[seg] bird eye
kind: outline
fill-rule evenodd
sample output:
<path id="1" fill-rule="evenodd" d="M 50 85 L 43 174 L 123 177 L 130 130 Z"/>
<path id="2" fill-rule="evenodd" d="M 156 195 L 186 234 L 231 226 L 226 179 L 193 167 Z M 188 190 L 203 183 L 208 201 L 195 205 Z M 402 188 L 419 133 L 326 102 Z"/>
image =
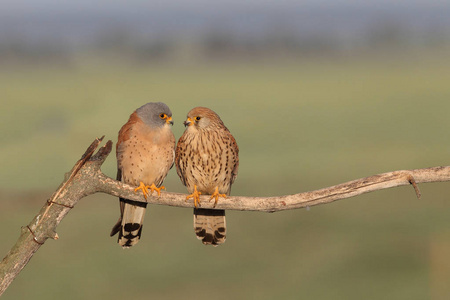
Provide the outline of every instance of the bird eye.
<path id="1" fill-rule="evenodd" d="M 198 121 L 202 118 L 198 116 L 194 119 L 197 121 Z"/>
<path id="2" fill-rule="evenodd" d="M 162 119 L 164 119 L 168 116 L 166 114 L 162 113 L 158 116 Z"/>

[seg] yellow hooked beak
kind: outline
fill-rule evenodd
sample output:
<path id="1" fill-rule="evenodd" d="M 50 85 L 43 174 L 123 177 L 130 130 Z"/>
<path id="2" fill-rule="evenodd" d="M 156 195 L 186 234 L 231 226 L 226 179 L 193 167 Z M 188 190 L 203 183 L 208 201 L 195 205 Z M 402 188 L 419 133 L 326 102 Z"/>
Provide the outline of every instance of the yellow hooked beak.
<path id="1" fill-rule="evenodd" d="M 173 125 L 173 122 L 172 117 L 167 117 L 166 119 L 166 123 L 172 125 Z"/>
<path id="2" fill-rule="evenodd" d="M 186 121 L 185 120 L 184 124 L 186 127 L 189 126 L 193 125 L 193 122 L 191 118 L 189 116 Z"/>

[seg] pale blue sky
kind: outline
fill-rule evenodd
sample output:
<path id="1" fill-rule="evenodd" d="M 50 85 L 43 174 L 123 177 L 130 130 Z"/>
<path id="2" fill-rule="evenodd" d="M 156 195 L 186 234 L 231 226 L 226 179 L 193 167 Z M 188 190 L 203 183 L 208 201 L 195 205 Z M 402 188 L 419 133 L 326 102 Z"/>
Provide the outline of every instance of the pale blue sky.
<path id="1" fill-rule="evenodd" d="M 160 0 L 153 0 L 149 1 L 141 0 L 116 1 L 108 0 L 81 0 L 75 1 L 53 0 L 0 0 L 1 9 L 0 13 L 27 13 L 73 11 L 90 11 L 94 12 L 109 11 L 155 10 L 197 10 L 195 11 L 208 10 L 246 8 L 300 8 L 306 6 L 321 6 L 330 7 L 349 6 L 398 7 L 417 7 L 450 6 L 450 1 L 434 0 L 406 0 L 402 1 L 384 0 L 373 0 L 369 1 L 351 0 L 279 0 L 275 1 L 271 0 L 235 0 L 219 1 L 197 0 L 174 0 L 170 1 Z"/>
<path id="2" fill-rule="evenodd" d="M 222 1 L 200 0 L 126 0 L 79 0 L 75 1 L 61 0 L 0 0 L 0 38 L 17 34 L 24 36 L 39 37 L 47 36 L 80 39 L 102 30 L 116 27 L 137 33 L 145 31 L 157 34 L 196 32 L 222 26 L 228 30 L 243 33 L 248 32 L 252 34 L 256 31 L 280 25 L 304 32 L 330 32 L 354 35 L 379 22 L 394 21 L 413 31 L 422 32 L 438 29 L 442 31 L 450 31 L 450 0 L 406 0 L 402 1 L 388 0 L 276 0 L 232 0 Z"/>

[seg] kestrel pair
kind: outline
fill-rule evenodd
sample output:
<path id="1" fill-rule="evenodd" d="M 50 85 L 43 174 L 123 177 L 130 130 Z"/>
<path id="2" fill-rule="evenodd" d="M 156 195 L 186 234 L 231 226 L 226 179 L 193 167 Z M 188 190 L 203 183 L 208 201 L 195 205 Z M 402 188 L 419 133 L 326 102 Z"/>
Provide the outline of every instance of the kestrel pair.
<path id="1" fill-rule="evenodd" d="M 239 150 L 235 140 L 218 115 L 208 108 L 198 107 L 191 110 L 187 115 L 187 119 L 184 123 L 187 128 L 179 140 L 175 151 L 175 140 L 169 125 L 173 124 L 171 110 L 164 103 L 148 103 L 135 111 L 120 131 L 117 145 L 118 179 L 128 184 L 138 186 L 137 190 L 141 189 L 145 196 L 155 190 L 159 193 L 162 183 L 175 161 L 178 175 L 191 194 L 186 199 L 193 198 L 195 206 L 194 211 L 194 227 L 197 238 L 202 240 L 203 244 L 216 246 L 224 242 L 226 238 L 226 231 L 225 210 L 200 209 L 200 194 L 209 195 L 217 202 L 219 197 L 225 197 L 230 194 L 231 186 L 237 175 L 239 163 L 238 154 Z M 119 232 L 118 243 L 123 247 L 129 247 L 137 243 L 140 237 L 145 210 L 147 204 L 120 198 L 121 216 L 118 222 L 113 228 L 111 236 Z"/>

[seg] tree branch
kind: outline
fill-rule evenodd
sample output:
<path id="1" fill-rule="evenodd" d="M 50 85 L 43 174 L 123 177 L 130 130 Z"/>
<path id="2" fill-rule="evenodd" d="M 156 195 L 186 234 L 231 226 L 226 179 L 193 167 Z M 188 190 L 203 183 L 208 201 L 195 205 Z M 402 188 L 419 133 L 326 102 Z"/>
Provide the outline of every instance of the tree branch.
<path id="1" fill-rule="evenodd" d="M 45 242 L 49 238 L 58 239 L 56 228 L 63 218 L 77 203 L 82 198 L 95 193 L 100 192 L 132 200 L 154 204 L 193 208 L 193 201 L 186 201 L 186 194 L 163 192 L 160 197 L 150 196 L 147 200 L 143 198 L 142 194 L 134 192 L 134 187 L 115 180 L 102 173 L 101 166 L 113 148 L 110 140 L 94 154 L 103 137 L 94 141 L 75 165 L 70 172 L 66 174 L 64 181 L 31 222 L 22 228 L 22 232 L 18 240 L 0 264 L 0 296 L 26 265 L 33 255 Z M 331 202 L 378 190 L 411 184 L 414 188 L 416 195 L 421 198 L 417 183 L 450 181 L 450 166 L 421 169 L 396 171 L 372 176 L 313 191 L 290 195 L 270 197 L 254 197 L 232 196 L 220 200 L 214 208 L 214 201 L 209 202 L 209 196 L 201 196 L 201 207 L 212 209 L 241 210 L 272 212 L 302 208 Z"/>
<path id="2" fill-rule="evenodd" d="M 267 197 L 230 196 L 225 199 L 220 199 L 214 208 L 214 201 L 209 202 L 209 196 L 205 195 L 201 196 L 201 208 L 252 211 L 274 212 L 294 209 L 329 203 L 338 200 L 353 197 L 366 193 L 389 188 L 411 184 L 415 191 L 417 197 L 420 198 L 421 196 L 417 183 L 421 183 L 450 181 L 450 166 L 444 167 L 436 167 L 421 169 L 395 171 L 371 176 L 347 182 L 337 185 L 317 190 L 290 195 Z M 193 207 L 193 201 L 186 201 L 186 194 L 162 192 L 160 197 L 152 196 L 145 200 L 141 194 L 134 193 L 134 187 L 114 180 L 99 172 L 96 176 L 98 180 L 97 191 L 102 192 L 136 201 L 154 204 L 181 207 Z"/>

